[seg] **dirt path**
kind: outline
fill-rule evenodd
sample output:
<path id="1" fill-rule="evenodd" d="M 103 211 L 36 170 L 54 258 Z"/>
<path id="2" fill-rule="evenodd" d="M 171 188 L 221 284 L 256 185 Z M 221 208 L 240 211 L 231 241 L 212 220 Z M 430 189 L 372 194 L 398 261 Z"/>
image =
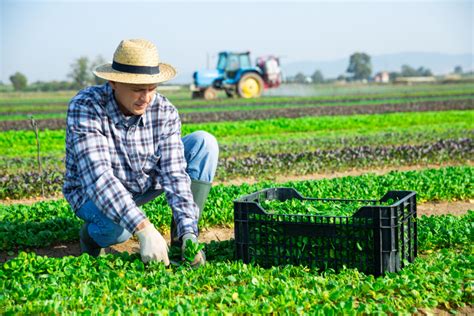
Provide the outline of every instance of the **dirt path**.
<path id="1" fill-rule="evenodd" d="M 402 172 L 409 171 L 414 171 L 426 169 L 437 169 L 452 166 L 474 166 L 474 162 L 467 162 L 469 163 L 458 164 L 454 163 L 450 164 L 430 164 L 403 166 L 367 168 L 348 169 L 341 171 L 334 171 L 301 175 L 278 175 L 271 179 L 273 182 L 282 183 L 292 181 L 319 180 L 324 179 L 329 179 L 348 176 L 358 176 L 369 173 L 379 175 L 383 175 L 393 171 L 398 171 Z M 259 179 L 251 177 L 245 178 L 237 178 L 217 183 L 217 184 L 232 185 L 240 185 L 245 183 L 250 184 L 256 183 L 266 179 Z"/>
<path id="2" fill-rule="evenodd" d="M 451 214 L 457 216 L 461 215 L 466 214 L 468 210 L 474 210 L 474 200 L 467 201 L 443 202 L 428 202 L 421 204 L 417 205 L 417 215 L 420 216 L 425 215 L 429 216 L 432 215 L 436 215 Z"/>
<path id="3" fill-rule="evenodd" d="M 78 256 L 81 254 L 79 242 L 62 243 L 48 247 L 27 249 L 28 252 L 34 252 L 38 255 L 59 258 L 66 256 Z M 234 231 L 233 227 L 212 227 L 214 228 L 202 229 L 201 231 L 199 240 L 204 243 L 208 243 L 211 241 L 222 241 L 234 238 Z M 106 249 L 106 253 L 114 253 L 126 251 L 130 253 L 139 253 L 139 244 L 135 237 L 122 244 L 115 245 Z M 17 252 L 0 251 L 0 263 L 4 262 L 17 256 Z M 169 233 L 163 234 L 163 235 L 168 244 L 170 243 L 170 238 Z"/>

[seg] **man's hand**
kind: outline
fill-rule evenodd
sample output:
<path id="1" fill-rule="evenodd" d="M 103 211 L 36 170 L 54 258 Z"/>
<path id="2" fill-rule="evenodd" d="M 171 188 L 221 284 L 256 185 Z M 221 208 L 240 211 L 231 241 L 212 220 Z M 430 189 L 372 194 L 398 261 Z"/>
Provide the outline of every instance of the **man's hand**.
<path id="1" fill-rule="evenodd" d="M 168 255 L 168 248 L 165 240 L 161 234 L 157 231 L 153 224 L 150 223 L 142 229 L 136 232 L 140 245 L 140 251 L 141 257 L 143 262 L 146 263 L 150 261 L 156 261 L 161 262 L 162 260 L 167 267 L 170 263 Z"/>
<path id="2" fill-rule="evenodd" d="M 194 234 L 185 234 L 182 238 L 182 255 L 183 259 L 189 262 L 194 269 L 205 264 L 206 260 L 205 254 L 203 250 L 204 246 L 199 244 L 197 238 Z"/>

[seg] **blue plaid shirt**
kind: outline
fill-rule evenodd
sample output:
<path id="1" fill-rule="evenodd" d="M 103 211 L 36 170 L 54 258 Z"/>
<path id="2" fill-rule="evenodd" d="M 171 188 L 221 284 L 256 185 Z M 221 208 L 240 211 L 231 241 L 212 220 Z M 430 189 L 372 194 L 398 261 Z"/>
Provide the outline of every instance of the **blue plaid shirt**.
<path id="1" fill-rule="evenodd" d="M 179 236 L 189 233 L 198 234 L 197 224 L 199 211 L 193 199 L 190 187 L 190 179 L 185 170 L 186 164 L 181 136 L 181 122 L 176 108 L 163 96 L 158 93 L 143 115 L 136 120 L 128 120 L 119 109 L 109 84 L 87 88 L 79 92 L 69 103 L 67 118 L 66 145 L 66 173 L 63 194 L 76 212 L 86 201 L 91 200 L 108 217 L 132 233 L 138 224 L 147 217 L 133 200 L 134 196 L 141 194 L 150 189 L 163 189 L 176 221 Z"/>

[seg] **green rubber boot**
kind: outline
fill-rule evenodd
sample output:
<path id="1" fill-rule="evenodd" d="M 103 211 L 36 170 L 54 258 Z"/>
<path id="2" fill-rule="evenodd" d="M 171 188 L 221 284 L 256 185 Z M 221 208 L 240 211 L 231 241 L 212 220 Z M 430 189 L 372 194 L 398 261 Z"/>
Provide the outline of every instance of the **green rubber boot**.
<path id="1" fill-rule="evenodd" d="M 88 253 L 90 256 L 97 257 L 101 255 L 105 255 L 105 250 L 98 245 L 90 236 L 88 232 L 88 223 L 85 223 L 82 227 L 79 234 L 80 236 L 80 243 L 81 253 Z"/>
<path id="2" fill-rule="evenodd" d="M 201 217 L 205 204 L 211 188 L 211 183 L 209 182 L 198 180 L 191 180 L 191 189 L 193 196 L 194 201 L 198 207 L 199 211 L 198 222 Z M 177 235 L 177 227 L 173 217 L 172 216 L 171 229 L 171 246 L 176 246 L 181 247 L 182 243 L 179 239 Z"/>

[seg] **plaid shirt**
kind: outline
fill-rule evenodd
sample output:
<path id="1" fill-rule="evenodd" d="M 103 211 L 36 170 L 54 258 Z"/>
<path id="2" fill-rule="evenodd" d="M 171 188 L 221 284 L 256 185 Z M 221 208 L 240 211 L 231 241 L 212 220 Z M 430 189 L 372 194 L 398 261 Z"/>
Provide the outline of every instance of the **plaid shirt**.
<path id="1" fill-rule="evenodd" d="M 178 234 L 193 233 L 197 235 L 198 208 L 194 202 L 190 188 L 190 179 L 185 170 L 186 164 L 181 136 L 181 124 L 177 110 L 165 97 L 157 93 L 145 113 L 134 122 L 126 118 L 119 109 L 110 86 L 106 84 L 87 88 L 79 92 L 69 103 L 67 118 L 66 145 L 66 173 L 63 194 L 76 212 L 89 199 L 108 217 L 132 233 L 137 225 L 147 217 L 134 201 L 133 197 L 143 193 L 152 188 L 163 189 L 178 225 Z"/>

